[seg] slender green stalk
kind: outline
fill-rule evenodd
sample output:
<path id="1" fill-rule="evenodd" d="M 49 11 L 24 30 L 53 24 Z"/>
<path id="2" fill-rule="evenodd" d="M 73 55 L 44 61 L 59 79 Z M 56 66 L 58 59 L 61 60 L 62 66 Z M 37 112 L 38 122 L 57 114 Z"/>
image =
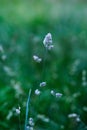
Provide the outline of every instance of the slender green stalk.
<path id="1" fill-rule="evenodd" d="M 46 48 L 44 55 L 43 67 L 42 74 L 42 81 L 44 79 L 45 81 L 45 75 L 46 69 L 45 65 L 46 67 L 46 63 L 47 53 L 48 50 Z"/>
<path id="2" fill-rule="evenodd" d="M 25 122 L 25 126 L 24 130 L 26 130 L 28 120 L 28 116 L 29 110 L 30 100 L 31 90 L 30 88 L 29 93 L 26 105 L 26 113 Z"/>
<path id="3" fill-rule="evenodd" d="M 19 130 L 21 130 L 21 114 L 20 116 L 21 112 L 21 110 L 19 114 L 18 114 L 19 126 Z M 18 109 L 20 110 L 20 105 L 18 105 Z"/>
<path id="4" fill-rule="evenodd" d="M 20 113 L 19 116 L 19 130 L 21 130 L 21 124 Z"/>

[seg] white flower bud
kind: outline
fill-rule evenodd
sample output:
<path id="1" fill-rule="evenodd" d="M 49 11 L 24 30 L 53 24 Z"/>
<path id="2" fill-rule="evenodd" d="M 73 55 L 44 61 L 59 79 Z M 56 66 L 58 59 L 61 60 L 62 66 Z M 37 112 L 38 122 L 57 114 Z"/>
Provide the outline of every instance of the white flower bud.
<path id="1" fill-rule="evenodd" d="M 72 113 L 68 115 L 69 118 L 73 118 L 77 117 L 77 114 L 76 113 Z"/>
<path id="2" fill-rule="evenodd" d="M 34 54 L 33 59 L 38 63 L 39 63 L 43 60 L 42 59 L 35 55 Z"/>
<path id="3" fill-rule="evenodd" d="M 29 124 L 30 126 L 34 126 L 34 122 L 33 118 L 30 117 L 29 120 Z"/>
<path id="4" fill-rule="evenodd" d="M 48 33 L 45 37 L 43 41 L 44 46 L 49 50 L 51 50 L 53 48 L 52 41 L 52 37 L 51 33 Z"/>
<path id="5" fill-rule="evenodd" d="M 46 82 L 41 82 L 40 85 L 40 87 L 45 87 L 46 86 Z"/>
<path id="6" fill-rule="evenodd" d="M 15 109 L 17 115 L 21 114 L 20 113 L 20 109 Z"/>
<path id="7" fill-rule="evenodd" d="M 51 95 L 53 95 L 54 97 L 55 93 L 52 89 L 51 91 Z"/>
<path id="8" fill-rule="evenodd" d="M 56 95 L 55 93 L 56 97 L 60 98 L 62 95 L 61 93 L 56 93 Z"/>
<path id="9" fill-rule="evenodd" d="M 37 89 L 36 88 L 35 93 L 36 95 L 40 95 L 40 91 Z"/>

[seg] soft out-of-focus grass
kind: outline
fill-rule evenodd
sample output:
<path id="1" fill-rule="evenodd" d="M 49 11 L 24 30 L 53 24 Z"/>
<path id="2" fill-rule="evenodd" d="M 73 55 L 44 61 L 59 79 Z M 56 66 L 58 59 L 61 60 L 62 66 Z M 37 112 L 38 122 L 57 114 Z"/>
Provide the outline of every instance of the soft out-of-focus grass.
<path id="1" fill-rule="evenodd" d="M 20 23 L 33 22 L 31 21 L 37 17 L 40 17 L 45 19 L 45 18 L 49 20 L 53 21 L 53 19 L 58 19 L 58 17 L 63 15 L 67 17 L 68 17 L 74 14 L 74 13 L 78 15 L 78 14 L 83 17 L 79 17 L 82 18 L 86 17 L 86 12 L 87 10 L 85 2 L 71 1 L 58 1 L 60 0 L 56 1 L 57 0 L 52 1 L 48 0 L 43 0 L 45 1 L 39 0 L 38 2 L 33 0 L 31 2 L 30 0 L 22 1 L 24 0 L 20 1 L 21 0 L 15 1 L 17 0 L 12 1 L 8 1 L 4 0 L 5 1 L 0 1 L 0 16 L 1 16 L 7 20 L 9 22 L 16 23 L 18 23 L 22 24 Z"/>
<path id="2" fill-rule="evenodd" d="M 22 128 L 24 128 L 24 122 L 26 101 L 28 94 L 29 89 L 32 88 L 31 101 L 30 111 L 30 115 L 34 117 L 35 121 L 35 129 L 45 130 L 49 130 L 53 129 L 58 130 L 70 130 L 73 125 L 68 118 L 68 114 L 74 112 L 80 115 L 81 120 L 87 125 L 87 114 L 86 116 L 87 111 L 82 108 L 87 107 L 86 97 L 87 99 L 87 86 L 85 87 L 82 86 L 82 71 L 85 70 L 87 71 L 87 58 L 86 60 L 87 54 L 87 31 L 86 4 L 78 2 L 67 2 L 61 1 L 63 2 L 57 1 L 41 1 L 37 2 L 33 0 L 32 2 L 27 0 L 25 1 L 16 1 L 8 2 L 6 1 L 0 2 L 0 45 L 2 45 L 4 49 L 4 53 L 7 57 L 7 59 L 3 61 L 1 57 L 0 58 L 0 129 L 5 130 L 6 129 L 12 130 L 19 129 L 18 124 L 19 126 L 18 117 L 14 113 L 8 121 L 7 116 L 11 110 L 13 112 L 13 108 L 18 106 L 20 103 L 21 109 L 21 120 Z M 51 32 L 53 36 L 54 46 L 53 51 L 48 53 L 46 64 L 47 69 L 46 70 L 46 78 L 48 83 L 47 87 L 42 90 L 40 97 L 34 95 L 34 91 L 38 86 L 39 81 L 41 80 L 42 64 L 39 65 L 34 62 L 32 58 L 33 54 L 36 54 L 43 57 L 44 53 L 44 49 L 42 43 L 44 36 L 47 32 Z M 59 92 L 63 93 L 63 97 L 59 100 L 53 98 L 50 94 L 51 88 Z M 46 123 L 37 118 L 37 114 L 43 114 L 50 119 L 50 123 Z M 77 130 L 85 130 L 85 126 L 81 123 L 81 125 L 75 126 Z M 71 74 L 74 64 L 77 60 L 76 70 L 74 70 L 73 74 Z M 6 67 L 8 67 L 10 71 L 6 71 Z M 2 55 L 0 52 L 0 56 Z"/>

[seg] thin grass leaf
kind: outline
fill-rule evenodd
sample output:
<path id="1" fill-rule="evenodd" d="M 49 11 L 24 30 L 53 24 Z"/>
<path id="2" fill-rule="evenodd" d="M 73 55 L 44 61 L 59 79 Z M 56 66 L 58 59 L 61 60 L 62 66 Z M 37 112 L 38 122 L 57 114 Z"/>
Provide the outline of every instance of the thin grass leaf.
<path id="1" fill-rule="evenodd" d="M 26 113 L 25 122 L 25 126 L 24 130 L 26 130 L 27 126 L 28 118 L 29 109 L 30 101 L 31 90 L 30 88 L 29 93 L 26 105 Z"/>

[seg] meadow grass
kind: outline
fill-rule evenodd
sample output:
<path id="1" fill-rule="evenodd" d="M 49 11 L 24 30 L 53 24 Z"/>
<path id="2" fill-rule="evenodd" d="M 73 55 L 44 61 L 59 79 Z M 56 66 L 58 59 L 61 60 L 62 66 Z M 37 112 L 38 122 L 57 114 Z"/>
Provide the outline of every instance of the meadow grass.
<path id="1" fill-rule="evenodd" d="M 19 129 L 19 123 L 17 115 L 15 115 L 14 108 L 17 108 L 18 104 L 20 105 L 21 109 L 21 129 L 24 129 L 24 123 L 29 117 L 33 117 L 35 124 L 34 129 L 37 130 L 86 130 L 87 128 L 87 100 L 86 102 L 87 96 L 87 49 L 87 21 L 86 14 L 87 10 L 85 2 L 70 2 L 58 1 L 55 2 L 51 1 L 29 2 L 19 1 L 10 2 L 0 1 L 0 44 L 4 51 L 0 50 L 0 130 L 15 130 Z M 42 76 L 41 78 L 43 62 L 38 64 L 33 61 L 33 55 L 36 54 L 43 58 L 44 51 L 42 42 L 44 37 L 48 32 L 52 32 L 54 46 L 53 50 L 48 53 L 46 59 L 46 63 L 45 78 L 47 82 L 47 85 L 45 89 L 42 89 L 41 94 L 37 96 L 34 93 L 36 89 L 38 89 L 40 81 L 42 81 Z M 28 114 L 28 99 L 26 108 L 27 92 L 32 88 L 31 104 L 28 118 L 26 113 L 26 119 L 25 116 L 25 107 Z M 62 96 L 59 100 L 52 95 L 58 95 L 57 92 L 62 93 Z M 54 92 L 50 90 L 55 90 Z"/>

